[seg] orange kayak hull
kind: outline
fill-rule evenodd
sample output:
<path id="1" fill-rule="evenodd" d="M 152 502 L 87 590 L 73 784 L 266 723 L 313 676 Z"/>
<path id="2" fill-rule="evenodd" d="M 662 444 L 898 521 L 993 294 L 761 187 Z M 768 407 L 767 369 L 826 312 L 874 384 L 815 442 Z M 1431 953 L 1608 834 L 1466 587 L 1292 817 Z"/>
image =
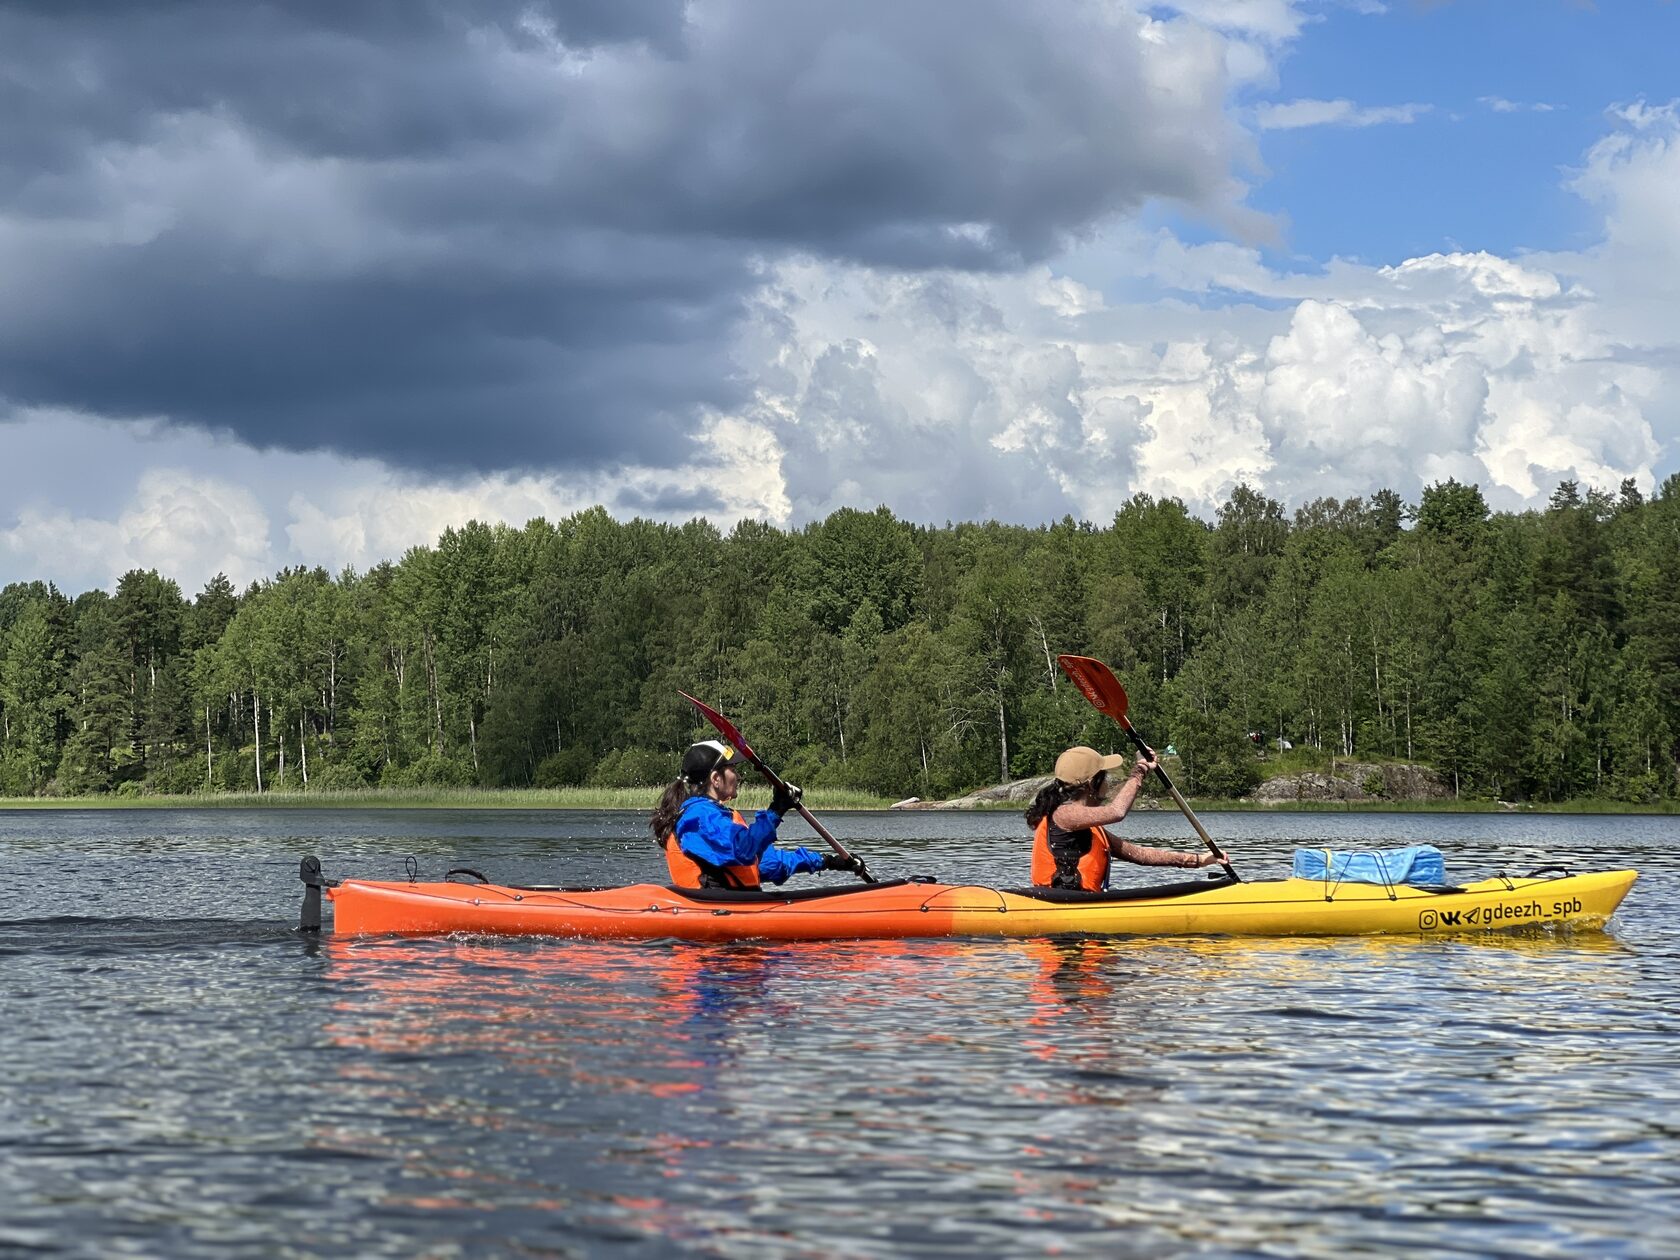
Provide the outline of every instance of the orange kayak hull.
<path id="1" fill-rule="evenodd" d="M 1633 885 L 1638 873 L 1624 870 L 1544 876 L 1498 876 L 1448 890 L 1323 882 L 1297 879 L 1189 884 L 1130 890 L 1105 900 L 1057 900 L 1022 891 L 906 880 L 817 891 L 691 895 L 654 883 L 583 891 L 449 882 L 386 882 L 348 879 L 324 890 L 334 903 L 334 930 L 338 935 L 441 934 L 541 935 L 606 939 L 803 940 L 971 936 L 1029 937 L 1079 933 L 1097 935 L 1450 935 L 1539 926 L 1603 927 Z"/>
<path id="2" fill-rule="evenodd" d="M 947 936 L 955 934 L 953 909 L 939 906 L 949 886 L 905 883 L 810 901 L 787 899 L 714 903 L 694 900 L 666 886 L 645 884 L 589 891 L 555 891 L 460 883 L 405 883 L 347 880 L 327 892 L 334 903 L 334 932 L 342 935 L 472 933 L 630 939 L 674 938 L 701 941 L 742 939 L 789 940 Z"/>

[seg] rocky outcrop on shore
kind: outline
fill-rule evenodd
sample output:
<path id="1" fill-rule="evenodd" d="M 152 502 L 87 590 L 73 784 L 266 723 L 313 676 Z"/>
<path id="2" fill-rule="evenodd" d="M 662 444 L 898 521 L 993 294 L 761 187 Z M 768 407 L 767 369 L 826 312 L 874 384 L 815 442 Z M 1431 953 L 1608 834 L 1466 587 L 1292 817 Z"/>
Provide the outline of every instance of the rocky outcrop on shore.
<path id="1" fill-rule="evenodd" d="M 1316 801 L 1440 800 L 1452 797 L 1451 784 L 1431 768 L 1413 764 L 1383 764 L 1335 759 L 1327 771 L 1312 771 L 1269 778 L 1244 799 L 1270 804 Z M 1028 804 L 1053 776 L 1039 776 L 992 786 L 951 800 L 925 801 L 915 797 L 893 804 L 893 810 L 959 810 Z M 1160 808 L 1159 800 L 1146 796 L 1135 805 L 1138 809 Z"/>
<path id="2" fill-rule="evenodd" d="M 1030 802 L 1045 785 L 1052 781 L 1053 776 L 1045 775 L 995 785 L 958 798 L 940 801 L 927 801 L 914 797 L 895 803 L 891 808 L 906 810 L 954 810 L 993 807 L 1009 804 L 1019 804 L 1023 807 Z"/>
<path id="3" fill-rule="evenodd" d="M 1023 808 L 1033 800 L 1041 789 L 1053 780 L 1053 775 L 1044 775 L 1000 784 L 979 790 L 961 797 L 940 801 L 926 801 L 915 797 L 895 803 L 891 808 L 899 810 L 954 810 L 1001 807 L 1012 804 Z M 1138 801 L 1134 808 L 1141 809 L 1157 808 L 1157 804 L 1151 797 Z"/>
<path id="4" fill-rule="evenodd" d="M 1267 779 L 1245 799 L 1274 803 L 1297 801 L 1327 801 L 1438 800 L 1452 798 L 1451 784 L 1433 769 L 1413 764 L 1366 763 L 1338 760 L 1332 761 L 1328 772 L 1306 772 Z"/>

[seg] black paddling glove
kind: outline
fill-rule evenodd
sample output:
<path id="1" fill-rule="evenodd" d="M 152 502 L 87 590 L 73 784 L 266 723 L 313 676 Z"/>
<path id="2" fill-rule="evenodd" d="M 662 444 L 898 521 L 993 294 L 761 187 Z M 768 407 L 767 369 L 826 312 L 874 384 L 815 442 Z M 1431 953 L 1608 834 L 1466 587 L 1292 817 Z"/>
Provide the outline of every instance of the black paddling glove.
<path id="1" fill-rule="evenodd" d="M 780 816 L 784 816 L 796 810 L 802 798 L 802 789 L 793 784 L 782 784 L 774 790 L 769 807 L 770 811 Z"/>

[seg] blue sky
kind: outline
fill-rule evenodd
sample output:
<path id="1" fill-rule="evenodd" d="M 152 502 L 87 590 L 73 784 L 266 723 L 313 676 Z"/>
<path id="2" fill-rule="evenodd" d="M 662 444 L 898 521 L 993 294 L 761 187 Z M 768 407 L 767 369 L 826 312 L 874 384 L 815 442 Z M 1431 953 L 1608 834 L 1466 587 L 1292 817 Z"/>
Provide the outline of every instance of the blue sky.
<path id="1" fill-rule="evenodd" d="M 1512 254 L 1523 250 L 1577 248 L 1590 242 L 1597 225 L 1562 180 L 1603 131 L 1606 108 L 1640 99 L 1663 103 L 1679 92 L 1680 7 L 1668 0 L 1620 0 L 1596 6 L 1561 0 L 1463 0 L 1436 4 L 1394 3 L 1381 13 L 1326 7 L 1279 62 L 1279 83 L 1268 99 L 1349 99 L 1363 107 L 1427 106 L 1413 123 L 1260 132 L 1260 148 L 1267 172 L 1250 201 L 1288 220 L 1285 248 L 1316 259 L 1337 255 L 1380 261 L 1454 248 Z"/>
<path id="2" fill-rule="evenodd" d="M 1680 463 L 1680 71 L 1680 5 L 1649 0 L 1610 3 L 1369 0 L 967 0 L 958 7 L 867 0 L 457 0 L 452 5 L 350 6 L 210 0 L 107 6 L 0 1 L 0 346 L 0 579 L 110 586 L 127 567 L 157 567 L 193 589 L 220 569 L 242 584 L 288 563 L 369 566 L 473 517 L 516 522 L 603 505 L 617 515 L 802 524 L 844 506 L 886 506 L 911 521 L 1105 519 L 1133 492 L 1176 497 L 1207 517 L 1244 481 L 1292 505 L 1392 488 L 1409 501 L 1446 476 L 1477 483 L 1500 509 L 1541 505 L 1559 480 L 1654 490 Z"/>

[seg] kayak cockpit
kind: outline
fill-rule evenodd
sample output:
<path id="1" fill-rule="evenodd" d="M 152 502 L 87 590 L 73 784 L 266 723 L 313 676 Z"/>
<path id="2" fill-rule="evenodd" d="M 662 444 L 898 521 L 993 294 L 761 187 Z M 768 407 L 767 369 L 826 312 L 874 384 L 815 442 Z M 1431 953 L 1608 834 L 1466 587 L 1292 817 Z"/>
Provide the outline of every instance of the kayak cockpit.
<path id="1" fill-rule="evenodd" d="M 1165 884 L 1134 886 L 1091 891 L 1058 889 L 1039 886 L 999 889 L 1010 895 L 1058 905 L 1096 905 L 1150 899 L 1169 898 L 1212 891 L 1233 885 L 1242 881 L 1217 872 L 1206 880 L 1188 880 Z"/>

